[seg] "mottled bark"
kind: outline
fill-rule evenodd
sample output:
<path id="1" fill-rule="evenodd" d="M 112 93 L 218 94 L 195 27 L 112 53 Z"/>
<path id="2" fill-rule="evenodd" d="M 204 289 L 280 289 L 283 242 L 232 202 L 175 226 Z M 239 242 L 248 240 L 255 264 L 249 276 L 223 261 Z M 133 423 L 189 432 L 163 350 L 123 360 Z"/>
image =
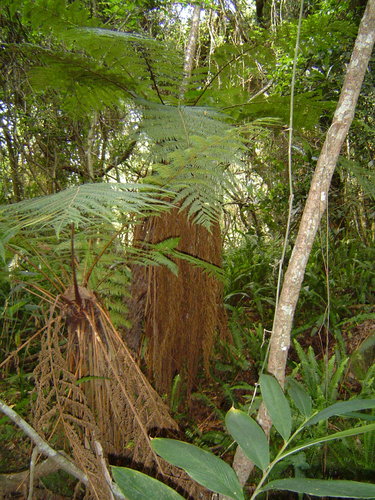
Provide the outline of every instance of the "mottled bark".
<path id="1" fill-rule="evenodd" d="M 182 99 L 187 87 L 188 79 L 190 78 L 193 66 L 197 43 L 198 37 L 200 20 L 201 4 L 196 4 L 193 13 L 191 21 L 191 26 L 190 30 L 189 37 L 185 51 L 184 66 L 184 71 L 183 80 L 180 91 L 180 98 Z"/>
<path id="2" fill-rule="evenodd" d="M 375 40 L 375 0 L 369 0 L 363 19 L 362 19 L 354 48 L 332 124 L 327 134 L 317 165 L 304 211 L 292 256 L 285 277 L 280 297 L 271 344 L 268 369 L 279 381 L 284 386 L 286 361 L 290 342 L 290 334 L 295 310 L 304 276 L 307 263 L 321 218 L 327 206 L 328 193 L 333 173 L 339 157 L 342 146 L 354 117 L 356 105 Z"/>
<path id="3" fill-rule="evenodd" d="M 268 365 L 268 371 L 277 378 L 282 387 L 284 386 L 286 361 L 290 344 L 290 335 L 295 311 L 308 260 L 320 221 L 327 206 L 328 193 L 333 173 L 344 141 L 354 117 L 356 105 L 364 77 L 372 52 L 375 39 L 375 0 L 369 0 L 366 10 L 361 22 L 350 62 L 332 124 L 328 132 L 317 164 L 292 255 L 285 276 L 275 320 L 271 341 Z M 243 486 L 254 466 L 238 447 L 233 466 Z M 267 434 L 272 424 L 263 404 L 259 413 L 258 420 Z"/>

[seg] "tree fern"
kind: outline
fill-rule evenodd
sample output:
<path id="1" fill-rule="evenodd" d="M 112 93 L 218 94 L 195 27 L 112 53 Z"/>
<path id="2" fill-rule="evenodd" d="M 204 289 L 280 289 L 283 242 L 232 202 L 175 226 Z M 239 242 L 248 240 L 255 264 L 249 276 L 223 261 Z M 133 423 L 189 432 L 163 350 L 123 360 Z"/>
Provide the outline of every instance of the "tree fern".
<path id="1" fill-rule="evenodd" d="M 24 7 L 24 16 L 36 27 L 41 15 L 43 25 L 49 24 L 58 44 L 53 46 L 21 44 L 9 48 L 26 52 L 34 62 L 29 72 L 30 82 L 38 91 L 50 88 L 64 96 L 64 105 L 71 110 L 87 114 L 104 106 L 124 106 L 125 102 L 131 102 L 135 132 L 138 141 L 149 154 L 152 177 L 148 180 L 179 195 L 175 201 L 184 207 L 191 206 L 189 216 L 196 215 L 196 221 L 209 227 L 218 215 L 218 202 L 220 198 L 220 189 L 230 190 L 229 176 L 224 174 L 223 168 L 231 163 L 240 161 L 242 143 L 239 131 L 226 123 L 227 118 L 205 108 L 176 106 L 183 71 L 182 60 L 161 43 L 146 37 L 112 31 L 95 26 L 87 16 L 79 14 L 79 3 L 64 10 L 62 0 L 37 0 L 35 13 L 28 5 Z M 64 224 L 86 222 L 91 215 L 98 214 L 113 221 L 110 204 L 114 204 L 124 212 L 141 212 L 133 200 L 128 206 L 123 198 L 121 202 L 112 194 L 123 188 L 92 187 L 78 188 L 77 192 L 69 190 L 46 201 L 33 202 L 10 209 L 18 211 L 22 224 L 27 224 L 27 212 L 31 215 L 32 223 L 42 224 L 53 217 L 57 234 Z M 150 203 L 143 197 L 144 207 L 142 212 L 149 210 L 156 199 L 150 199 Z M 158 201 L 156 211 L 162 202 Z"/>
<path id="2" fill-rule="evenodd" d="M 140 109 L 141 116 L 139 131 L 140 140 L 148 145 L 153 174 L 145 181 L 159 184 L 177 193 L 175 203 L 180 205 L 182 211 L 189 206 L 189 216 L 195 215 L 195 220 L 208 228 L 218 216 L 223 193 L 236 191 L 236 181 L 229 166 L 240 166 L 246 149 L 246 143 L 257 135 L 264 133 L 266 124 L 279 125 L 275 120 L 254 121 L 243 127 L 236 127 L 230 124 L 227 116 L 212 109 L 201 107 L 180 107 L 164 106 L 154 103 L 143 103 Z"/>

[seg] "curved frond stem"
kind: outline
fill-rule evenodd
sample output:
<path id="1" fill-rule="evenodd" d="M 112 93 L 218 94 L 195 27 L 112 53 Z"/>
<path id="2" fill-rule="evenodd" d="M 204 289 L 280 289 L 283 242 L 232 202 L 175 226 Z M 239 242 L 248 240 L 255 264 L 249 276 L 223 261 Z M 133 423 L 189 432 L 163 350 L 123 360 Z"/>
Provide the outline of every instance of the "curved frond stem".
<path id="1" fill-rule="evenodd" d="M 39 298 L 44 302 L 51 304 L 53 304 L 56 298 L 56 295 L 54 295 L 46 290 L 38 286 L 37 284 L 33 283 L 28 283 L 26 288 L 26 286 L 23 287 L 27 290 L 27 292 Z M 36 293 L 32 288 L 36 289 L 37 291 Z M 23 284 L 20 280 L 18 283 Z"/>
<path id="2" fill-rule="evenodd" d="M 159 99 L 162 105 L 166 105 L 165 104 L 160 93 L 156 80 L 154 73 L 146 55 L 145 56 L 144 50 L 141 50 L 141 52 L 143 56 L 148 70 L 155 89 L 157 93 Z"/>

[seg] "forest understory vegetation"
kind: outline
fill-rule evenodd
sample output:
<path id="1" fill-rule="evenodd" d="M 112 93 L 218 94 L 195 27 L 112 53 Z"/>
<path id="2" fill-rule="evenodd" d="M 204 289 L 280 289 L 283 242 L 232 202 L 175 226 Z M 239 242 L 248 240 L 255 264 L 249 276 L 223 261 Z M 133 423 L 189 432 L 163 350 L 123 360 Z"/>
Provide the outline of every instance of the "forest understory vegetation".
<path id="1" fill-rule="evenodd" d="M 374 64 L 375 0 L 247 1 L 174 2 L 170 1 L 2 0 L 0 14 L 0 410 L 0 500 L 64 500 L 144 500 L 280 498 L 306 500 L 313 498 L 375 498 L 375 210 Z"/>
<path id="2" fill-rule="evenodd" d="M 269 334 L 263 328 L 272 321 L 273 309 L 269 299 L 275 286 L 274 253 L 273 245 L 262 245 L 264 251 L 261 261 L 253 237 L 243 239 L 245 248 L 228 248 L 224 256 L 224 266 L 228 279 L 224 297 L 231 336 L 230 342 L 218 342 L 210 361 L 210 378 L 203 374 L 203 365 L 199 367 L 197 379 L 187 402 L 181 377 L 174 378 L 168 403 L 172 417 L 178 422 L 180 430 L 176 437 L 214 452 L 231 464 L 233 457 L 232 440 L 225 429 L 224 418 L 227 411 L 233 406 L 246 409 L 252 396 L 266 352 L 266 338 Z M 375 336 L 375 308 L 374 304 L 375 280 L 370 270 L 374 246 L 355 247 L 357 262 L 362 264 L 356 269 L 345 269 L 346 262 L 343 258 L 340 265 L 330 269 L 330 282 L 340 284 L 330 289 L 332 307 L 330 330 L 324 322 L 326 297 L 317 293 L 318 276 L 323 273 L 321 251 L 317 245 L 306 281 L 293 333 L 294 345 L 289 352 L 287 376 L 302 383 L 318 406 L 355 397 L 373 397 L 375 374 L 374 352 Z M 300 466 L 302 472 L 308 468 L 309 476 L 317 477 L 371 481 L 374 473 L 375 436 L 363 441 L 356 439 L 318 450 L 299 464 L 288 463 L 284 472 L 286 476 Z M 30 395 L 33 389 L 33 371 L 36 365 L 38 344 L 31 345 L 27 351 L 6 363 L 0 384 L 2 397 L 26 419 L 30 417 Z M 28 468 L 30 459 L 30 441 L 4 417 L 1 422 L 0 467 L 1 474 L 10 474 Z M 39 480 L 36 498 L 73 499 L 76 482 L 65 473 L 60 471 Z M 130 461 L 113 455 L 109 460 L 113 465 L 128 466 Z M 333 245 L 341 247 L 341 254 L 353 252 L 350 244 L 334 241 Z M 269 498 L 298 498 L 297 494 L 277 492 Z M 9 325 L 18 320 L 20 309 L 9 315 Z M 345 428 L 351 422 L 337 420 L 334 427 Z M 252 407 L 255 412 L 261 403 L 256 399 Z M 5 335 L 2 339 L 4 349 L 9 337 Z M 353 470 L 353 456 L 357 465 Z"/>

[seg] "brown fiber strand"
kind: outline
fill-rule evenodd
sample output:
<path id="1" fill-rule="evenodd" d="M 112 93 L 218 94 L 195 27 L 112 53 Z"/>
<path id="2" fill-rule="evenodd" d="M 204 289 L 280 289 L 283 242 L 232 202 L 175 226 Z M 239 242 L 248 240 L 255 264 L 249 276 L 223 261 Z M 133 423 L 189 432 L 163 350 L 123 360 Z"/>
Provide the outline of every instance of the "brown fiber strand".
<path id="1" fill-rule="evenodd" d="M 222 301 L 223 286 L 219 281 L 202 270 L 181 259 L 175 259 L 179 271 L 177 277 L 165 266 L 145 268 L 134 266 L 133 271 L 134 283 L 132 291 L 133 300 L 129 305 L 133 327 L 128 335 L 136 346 L 140 338 L 143 326 L 147 340 L 147 363 L 149 374 L 154 380 L 159 393 L 170 393 L 173 379 L 178 373 L 186 379 L 187 395 L 193 389 L 199 362 L 203 358 L 205 373 L 209 377 L 209 362 L 216 336 L 227 336 L 227 320 Z M 144 221 L 143 225 L 136 228 L 135 240 L 139 242 L 158 243 L 167 239 L 176 237 L 180 238 L 177 250 L 220 267 L 222 260 L 221 234 L 219 224 L 214 224 L 211 229 L 211 233 L 205 228 L 188 219 L 186 211 L 181 212 L 175 207 L 169 214 L 165 213 L 159 217 L 151 217 Z"/>

